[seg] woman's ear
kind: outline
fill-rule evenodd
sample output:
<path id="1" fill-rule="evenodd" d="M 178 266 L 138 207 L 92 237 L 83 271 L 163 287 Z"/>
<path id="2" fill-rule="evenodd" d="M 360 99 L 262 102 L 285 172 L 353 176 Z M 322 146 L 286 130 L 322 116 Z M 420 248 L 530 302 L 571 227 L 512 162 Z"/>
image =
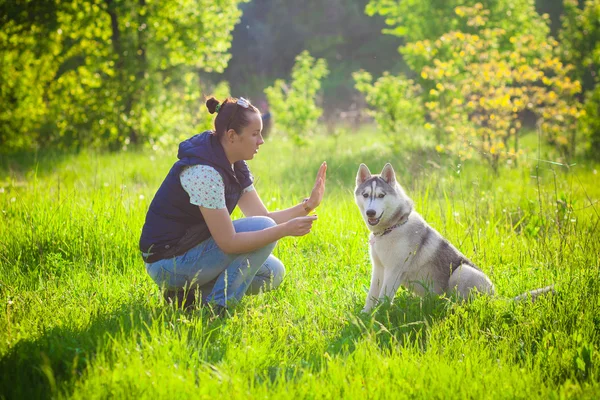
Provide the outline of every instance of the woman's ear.
<path id="1" fill-rule="evenodd" d="M 227 140 L 229 143 L 233 143 L 237 135 L 236 131 L 233 129 L 229 129 L 226 133 Z"/>

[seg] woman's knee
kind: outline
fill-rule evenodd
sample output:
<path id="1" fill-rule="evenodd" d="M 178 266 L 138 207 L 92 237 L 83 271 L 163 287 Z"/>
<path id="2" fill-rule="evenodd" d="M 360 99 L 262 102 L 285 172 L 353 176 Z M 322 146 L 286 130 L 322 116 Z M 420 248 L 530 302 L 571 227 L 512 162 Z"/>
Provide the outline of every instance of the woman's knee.
<path id="1" fill-rule="evenodd" d="M 233 221 L 236 232 L 241 232 L 258 231 L 266 229 L 272 227 L 276 226 L 277 224 L 272 218 L 264 216 L 256 216 L 252 217 L 249 217 Z"/>
<path id="2" fill-rule="evenodd" d="M 277 224 L 272 218 L 265 216 L 257 216 L 255 217 L 251 217 L 253 221 L 251 222 L 256 226 L 256 230 L 262 230 L 276 226 Z"/>

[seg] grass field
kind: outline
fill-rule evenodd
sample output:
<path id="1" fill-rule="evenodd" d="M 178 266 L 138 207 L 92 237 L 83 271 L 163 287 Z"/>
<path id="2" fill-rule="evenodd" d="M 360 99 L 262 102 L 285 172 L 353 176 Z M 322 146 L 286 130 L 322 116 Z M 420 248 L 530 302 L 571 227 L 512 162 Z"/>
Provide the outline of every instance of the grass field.
<path id="1" fill-rule="evenodd" d="M 147 275 L 136 247 L 148 204 L 174 160 L 175 151 L 68 155 L 46 154 L 24 157 L 3 157 L 0 167 L 0 398 L 265 398 L 585 398 L 600 397 L 600 263 L 598 166 L 581 161 L 569 167 L 550 163 L 557 156 L 534 148 L 514 166 L 502 168 L 498 176 L 478 160 L 460 164 L 422 147 L 417 140 L 406 140 L 395 153 L 389 149 L 383 136 L 368 130 L 316 139 L 301 149 L 282 139 L 269 140 L 250 164 L 262 199 L 271 210 L 296 204 L 308 194 L 321 161 L 329 162 L 327 192 L 312 233 L 304 238 L 284 238 L 274 252 L 286 264 L 287 276 L 279 290 L 244 299 L 230 318 L 211 321 L 204 311 L 185 312 L 164 305 L 158 288 Z M 401 290 L 392 305 L 384 304 L 372 315 L 360 315 L 369 283 L 368 233 L 353 201 L 354 176 L 361 161 L 377 173 L 388 160 L 393 163 L 399 179 L 423 216 L 490 276 L 498 294 L 495 298 L 481 297 L 465 304 L 432 296 L 421 299 Z M 509 297 L 553 283 L 558 291 L 533 304 L 512 302 Z"/>

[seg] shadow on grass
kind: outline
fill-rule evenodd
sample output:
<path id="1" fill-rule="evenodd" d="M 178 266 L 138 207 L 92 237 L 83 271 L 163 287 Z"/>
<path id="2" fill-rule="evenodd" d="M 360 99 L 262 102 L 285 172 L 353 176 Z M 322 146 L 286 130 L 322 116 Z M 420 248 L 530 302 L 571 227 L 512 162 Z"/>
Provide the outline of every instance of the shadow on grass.
<path id="1" fill-rule="evenodd" d="M 392 305 L 389 301 L 381 303 L 370 314 L 362 313 L 358 305 L 345 327 L 339 335 L 337 339 L 331 342 L 328 348 L 328 354 L 349 354 L 355 350 L 357 342 L 362 339 L 368 339 L 374 341 L 382 349 L 389 349 L 394 346 L 416 346 L 424 350 L 427 346 L 426 339 L 426 333 L 429 327 L 446 316 L 452 305 L 452 300 L 432 294 L 422 298 L 407 291 L 403 291 L 397 294 Z"/>
<path id="2" fill-rule="evenodd" d="M 92 364 L 98 353 L 104 349 L 115 336 L 128 337 L 132 335 L 150 336 L 155 325 L 172 325 L 182 317 L 188 318 L 205 312 L 201 310 L 186 312 L 167 306 L 152 307 L 137 303 L 129 303 L 108 314 L 98 316 L 83 329 L 74 329 L 59 327 L 49 330 L 36 339 L 20 341 L 0 359 L 0 398 L 15 399 L 47 399 L 66 394 L 71 393 L 75 385 L 85 372 L 86 368 Z M 216 362 L 224 356 L 226 349 L 221 346 L 213 349 L 206 355 L 209 362 Z M 202 324 L 208 323 L 213 328 L 223 321 L 208 322 L 203 318 Z M 211 341 L 217 336 L 212 335 Z"/>
<path id="3" fill-rule="evenodd" d="M 46 150 L 37 152 L 33 151 L 21 152 L 9 154 L 4 154 L 0 153 L 0 181 L 5 178 L 9 177 L 17 181 L 21 179 L 18 178 L 34 170 L 37 175 L 42 176 L 53 172 L 57 165 L 61 165 L 65 161 L 77 156 L 75 152 L 62 151 L 58 150 Z"/>
<path id="4" fill-rule="evenodd" d="M 424 349 L 426 345 L 427 329 L 437 321 L 444 318 L 450 307 L 449 300 L 433 295 L 421 298 L 404 291 L 397 294 L 393 304 L 386 302 L 379 305 L 373 313 L 367 314 L 360 311 L 363 304 L 356 304 L 353 310 L 345 316 L 346 321 L 345 325 L 337 335 L 327 343 L 325 352 L 330 356 L 349 357 L 354 353 L 359 342 L 364 340 L 376 343 L 379 348 L 385 351 L 402 344 L 418 346 Z M 271 365 L 255 374 L 254 383 L 260 385 L 266 383 L 275 384 L 279 381 L 284 382 L 298 382 L 307 373 L 318 375 L 326 369 L 327 357 L 323 357 L 323 353 L 320 349 L 300 357 L 292 363 L 283 363 L 277 360 Z"/>

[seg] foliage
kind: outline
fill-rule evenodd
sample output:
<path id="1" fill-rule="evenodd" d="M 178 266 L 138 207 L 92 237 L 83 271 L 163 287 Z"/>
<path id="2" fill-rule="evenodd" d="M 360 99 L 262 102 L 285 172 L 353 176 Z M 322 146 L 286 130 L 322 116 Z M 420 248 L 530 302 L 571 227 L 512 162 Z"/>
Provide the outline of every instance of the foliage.
<path id="1" fill-rule="evenodd" d="M 365 95 L 366 101 L 370 107 L 369 114 L 373 116 L 378 126 L 388 137 L 391 142 L 397 145 L 411 135 L 412 127 L 423 124 L 424 114 L 420 94 L 420 87 L 410 80 L 403 76 L 395 76 L 386 72 L 373 83 L 372 74 L 362 70 L 353 74 L 356 89 Z"/>
<path id="2" fill-rule="evenodd" d="M 587 92 L 585 97 L 584 108 L 585 114 L 581 120 L 581 126 L 585 134 L 587 134 L 590 138 L 590 155 L 595 159 L 600 158 L 600 83 L 595 86 L 593 90 Z"/>
<path id="3" fill-rule="evenodd" d="M 331 72 L 322 80 L 323 106 L 327 113 L 342 109 L 346 109 L 361 100 L 354 89 L 351 73 L 361 68 L 378 75 L 388 68 L 395 71 L 400 67 L 397 59 L 387 56 L 394 53 L 399 39 L 380 34 L 385 25 L 383 18 L 366 18 L 363 10 L 368 0 L 306 0 L 302 1 L 282 0 L 254 0 L 242 5 L 243 13 L 241 21 L 234 29 L 231 51 L 233 57 L 222 77 L 231 83 L 232 92 L 256 100 L 264 99 L 264 88 L 272 85 L 275 79 L 288 76 L 297 55 L 305 49 L 316 58 L 324 58 L 327 62 Z"/>
<path id="4" fill-rule="evenodd" d="M 4 150 L 16 149 L 35 144 L 53 144 L 77 148 L 97 145 L 117 147 L 129 140 L 137 144 L 149 137 L 148 131 L 154 127 L 146 124 L 141 115 L 154 112 L 156 119 L 178 118 L 198 108 L 198 74 L 202 71 L 222 71 L 228 62 L 232 28 L 242 12 L 236 7 L 241 0 L 214 1 L 210 0 L 181 0 L 165 2 L 150 0 L 133 1 L 97 0 L 65 2 L 21 0 L 17 2 L 2 1 L 0 47 L 3 58 L 0 74 L 0 133 Z M 158 115 L 158 109 L 150 109 L 160 99 L 167 104 L 158 106 L 178 115 Z M 189 90 L 195 91 L 193 95 L 181 93 Z"/>
<path id="5" fill-rule="evenodd" d="M 189 73 L 186 77 L 189 81 L 185 86 L 184 96 L 175 96 L 169 99 L 164 95 L 157 99 L 150 99 L 151 103 L 144 108 L 141 118 L 142 124 L 147 126 L 146 131 L 149 136 L 148 144 L 152 149 L 161 154 L 174 154 L 179 143 L 193 135 L 204 131 L 214 129 L 214 121 L 215 115 L 209 113 L 205 106 L 205 96 L 201 96 L 200 92 L 196 90 L 200 83 L 196 74 Z M 220 100 L 225 99 L 231 95 L 228 83 L 224 81 L 214 86 L 203 87 L 203 92 L 211 95 Z M 187 108 L 188 112 L 176 112 Z"/>
<path id="6" fill-rule="evenodd" d="M 581 90 L 580 82 L 571 80 L 568 74 L 571 67 L 561 63 L 558 57 L 558 43 L 549 36 L 549 28 L 536 12 L 531 0 L 515 0 L 503 2 L 489 1 L 490 10 L 480 2 L 469 6 L 457 6 L 453 11 L 454 17 L 438 24 L 439 18 L 419 19 L 404 10 L 410 2 L 402 2 L 394 9 L 394 3 L 386 1 L 374 1 L 369 4 L 368 12 L 389 15 L 388 24 L 403 23 L 391 33 L 408 37 L 413 40 L 400 49 L 406 62 L 417 75 L 416 80 L 422 88 L 422 102 L 426 109 L 427 127 L 435 132 L 439 151 L 449 151 L 463 158 L 469 158 L 476 152 L 486 159 L 496 170 L 502 160 L 516 156 L 519 150 L 518 139 L 524 119 L 535 118 L 547 141 L 557 146 L 567 155 L 574 153 L 576 140 L 576 123 L 583 113 L 576 97 Z M 417 40 L 415 35 L 430 36 Z M 431 36 L 439 32 L 443 32 L 439 37 Z"/>
<path id="7" fill-rule="evenodd" d="M 567 75 L 569 67 L 562 64 L 556 54 L 557 44 L 552 38 L 540 43 L 534 35 L 509 36 L 505 29 L 489 27 L 487 17 L 489 12 L 479 4 L 474 7 L 457 7 L 456 13 L 468 20 L 466 25 L 473 27 L 476 33 L 454 31 L 443 35 L 434 42 L 424 40 L 407 45 L 404 51 L 407 56 L 407 62 L 418 71 L 418 66 L 424 65 L 420 73 L 429 94 L 426 104 L 433 128 L 444 133 L 440 145 L 452 150 L 462 157 L 469 157 L 473 150 L 477 151 L 496 168 L 501 160 L 515 155 L 518 150 L 517 140 L 524 116 L 528 113 L 535 115 L 547 141 L 566 151 L 576 132 L 576 123 L 582 112 L 574 96 L 582 90 L 578 81 L 573 82 Z"/>
<path id="8" fill-rule="evenodd" d="M 582 81 L 585 94 L 584 106 L 586 114 L 581 120 L 581 129 L 591 138 L 591 154 L 597 158 L 600 154 L 600 0 L 588 0 L 581 2 L 581 8 L 578 0 L 564 0 L 564 13 L 562 19 L 562 28 L 559 35 L 562 47 L 562 57 L 564 61 L 575 66 L 571 73 L 572 78 Z"/>
<path id="9" fill-rule="evenodd" d="M 409 43 L 424 40 L 435 40 L 447 33 L 453 31 L 467 32 L 480 26 L 482 21 L 468 21 L 455 13 L 456 7 L 473 7 L 477 4 L 489 12 L 486 18 L 491 26 L 504 29 L 509 37 L 525 34 L 534 34 L 538 40 L 543 40 L 548 31 L 546 24 L 535 11 L 534 0 L 404 0 L 399 2 L 394 0 L 371 0 L 366 8 L 366 13 L 371 16 L 378 14 L 386 18 L 386 24 L 392 27 L 384 31 L 392 35 L 403 37 Z"/>
<path id="10" fill-rule="evenodd" d="M 296 57 L 296 61 L 292 70 L 290 83 L 280 80 L 276 80 L 273 85 L 265 89 L 270 109 L 273 115 L 275 129 L 289 135 L 298 143 L 302 143 L 305 137 L 313 132 L 318 120 L 322 113 L 322 109 L 317 104 L 317 99 L 321 86 L 321 80 L 329 73 L 325 59 L 314 59 L 308 51 L 304 51 Z"/>

